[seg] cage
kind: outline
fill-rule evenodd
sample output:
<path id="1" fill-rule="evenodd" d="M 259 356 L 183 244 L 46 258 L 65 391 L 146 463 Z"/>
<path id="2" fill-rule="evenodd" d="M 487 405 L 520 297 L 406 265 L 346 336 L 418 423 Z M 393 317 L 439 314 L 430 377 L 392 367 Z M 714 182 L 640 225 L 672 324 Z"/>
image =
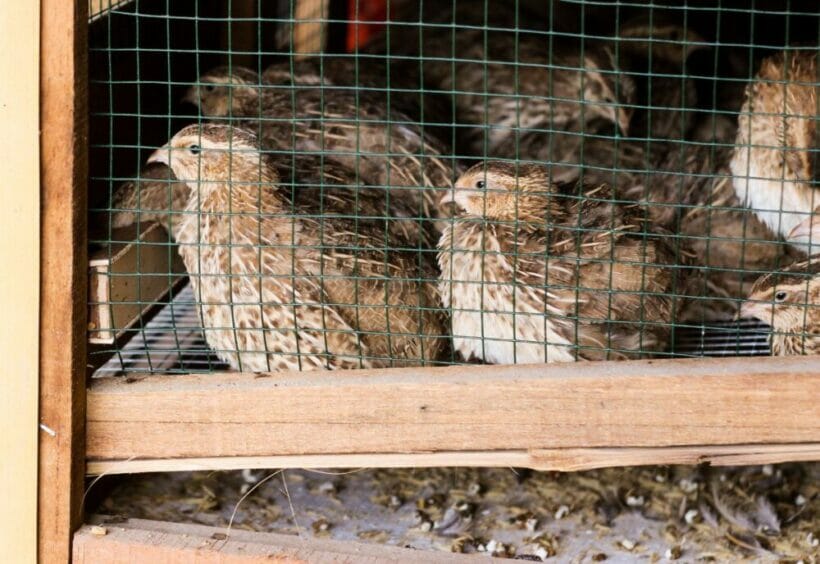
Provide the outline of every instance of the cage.
<path id="1" fill-rule="evenodd" d="M 487 1 L 407 2 L 202 0 L 42 1 L 41 46 L 42 193 L 40 355 L 40 504 L 41 554 L 66 558 L 80 522 L 84 475 L 224 468 L 481 465 L 563 470 L 656 463 L 740 464 L 819 459 L 818 362 L 812 355 L 812 244 L 810 232 L 814 206 L 813 172 L 819 12 L 811 3 L 700 1 L 684 5 L 578 0 L 503 3 Z M 773 328 L 777 289 L 791 283 L 802 318 L 793 328 Z M 770 358 L 772 343 L 788 342 L 794 356 Z M 761 118 L 780 131 L 772 140 L 757 135 Z M 791 106 L 789 88 L 807 92 L 803 109 Z M 767 158 L 780 166 L 768 171 L 757 166 Z"/>

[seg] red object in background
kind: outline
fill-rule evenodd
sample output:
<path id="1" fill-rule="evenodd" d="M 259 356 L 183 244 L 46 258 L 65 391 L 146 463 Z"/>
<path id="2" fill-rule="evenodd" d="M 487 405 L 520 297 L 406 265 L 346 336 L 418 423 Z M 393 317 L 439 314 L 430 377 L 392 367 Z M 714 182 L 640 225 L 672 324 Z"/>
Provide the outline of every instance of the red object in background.
<path id="1" fill-rule="evenodd" d="M 348 19 L 352 22 L 348 24 L 346 43 L 347 52 L 354 52 L 367 44 L 369 40 L 383 29 L 387 12 L 386 5 L 386 0 L 348 0 Z M 377 23 L 362 23 L 360 22 L 379 22 Z"/>

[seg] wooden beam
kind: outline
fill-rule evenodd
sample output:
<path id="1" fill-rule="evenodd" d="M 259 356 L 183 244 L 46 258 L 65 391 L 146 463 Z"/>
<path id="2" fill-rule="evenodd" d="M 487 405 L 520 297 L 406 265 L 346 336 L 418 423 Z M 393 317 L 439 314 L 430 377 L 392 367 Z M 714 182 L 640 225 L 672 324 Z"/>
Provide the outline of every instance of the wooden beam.
<path id="1" fill-rule="evenodd" d="M 39 463 L 39 557 L 42 562 L 65 562 L 69 561 L 72 532 L 81 524 L 81 503 L 84 473 L 85 343 L 87 286 L 86 194 L 87 174 L 87 26 L 88 0 L 41 0 L 40 22 L 41 38 L 40 48 L 41 194 L 40 367 L 40 420 L 43 430 L 40 434 Z"/>
<path id="2" fill-rule="evenodd" d="M 88 392 L 87 456 L 93 460 L 375 453 L 419 453 L 448 451 L 531 450 L 559 448 L 705 446 L 820 442 L 820 360 L 809 357 L 796 358 L 672 360 L 517 366 L 469 366 L 318 373 L 240 374 L 235 373 L 185 376 L 152 376 L 141 379 L 101 379 L 94 382 Z"/>
<path id="3" fill-rule="evenodd" d="M 546 449 L 530 451 L 456 451 L 407 454 L 388 453 L 304 455 L 245 457 L 183 458 L 136 460 L 90 461 L 86 468 L 88 476 L 161 472 L 285 468 L 394 468 L 441 467 L 524 467 L 544 471 L 575 471 L 618 466 L 697 464 L 709 464 L 715 466 L 745 465 L 820 460 L 820 442 L 780 445 L 746 445 L 634 448 L 584 448 Z"/>
<path id="4" fill-rule="evenodd" d="M 327 24 L 325 20 L 329 17 L 329 0 L 297 0 L 294 13 L 293 46 L 293 52 L 298 53 L 300 57 L 314 55 L 323 51 L 327 37 Z"/>
<path id="5" fill-rule="evenodd" d="M 4 77 L 0 82 L 0 152 L 3 156 L 0 178 L 2 201 L 0 208 L 0 263 L 4 264 L 0 282 L 0 310 L 4 313 L 0 330 L 0 356 L 3 368 L 0 374 L 0 495 L 4 507 L 0 514 L 0 562 L 34 562 L 37 554 L 37 439 L 38 386 L 36 376 L 38 367 L 39 265 L 39 79 L 39 2 L 26 2 L 0 2 L 0 76 Z"/>
<path id="6" fill-rule="evenodd" d="M 135 562 L 146 562 L 214 564 L 259 563 L 295 564 L 300 563 L 367 564 L 422 561 L 433 564 L 459 562 L 475 562 L 475 556 L 431 551 L 421 551 L 391 546 L 300 537 L 289 535 L 232 530 L 227 534 L 224 528 L 133 519 L 120 523 L 105 524 L 105 519 L 95 519 L 98 525 L 85 525 L 75 534 L 73 556 L 75 564 L 125 564 Z"/>

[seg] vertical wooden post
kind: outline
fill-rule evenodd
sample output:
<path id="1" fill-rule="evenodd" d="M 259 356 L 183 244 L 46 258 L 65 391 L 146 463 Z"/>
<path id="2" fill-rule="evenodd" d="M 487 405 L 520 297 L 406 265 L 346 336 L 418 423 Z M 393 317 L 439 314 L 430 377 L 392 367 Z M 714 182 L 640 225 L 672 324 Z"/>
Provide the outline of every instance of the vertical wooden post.
<path id="1" fill-rule="evenodd" d="M 87 238 L 86 227 L 88 115 L 87 110 L 87 22 L 88 0 L 41 0 L 40 114 L 41 124 L 41 198 L 40 359 L 39 536 L 39 557 L 41 562 L 69 562 L 72 532 L 80 525 L 84 467 L 85 399 L 87 268 Z"/>
<path id="2" fill-rule="evenodd" d="M 38 360 L 39 186 L 39 110 L 38 105 L 39 3 L 33 0 L 29 2 L 0 2 L 0 77 L 0 121 L 3 125 L 0 137 L 0 152 L 3 156 L 0 178 L 0 262 L 4 265 L 0 280 L 0 311 L 4 312 L 0 332 L 0 357 L 3 361 L 0 377 L 0 496 L 3 506 L 0 516 L 0 562 L 34 562 L 37 554 L 37 366 Z"/>
<path id="3" fill-rule="evenodd" d="M 321 18 L 328 19 L 330 0 L 301 0 L 297 3 L 294 14 L 293 51 L 301 56 L 322 52 L 325 44 L 327 32 L 327 22 L 315 21 Z"/>

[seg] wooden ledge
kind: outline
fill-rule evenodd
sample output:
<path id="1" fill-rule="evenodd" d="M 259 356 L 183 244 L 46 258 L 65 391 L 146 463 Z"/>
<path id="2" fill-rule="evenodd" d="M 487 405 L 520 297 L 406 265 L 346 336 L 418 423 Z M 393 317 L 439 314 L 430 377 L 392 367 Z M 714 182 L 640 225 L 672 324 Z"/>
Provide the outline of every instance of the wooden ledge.
<path id="1" fill-rule="evenodd" d="M 577 471 L 617 466 L 662 465 L 688 465 L 707 464 L 715 466 L 730 466 L 820 460 L 820 443 L 778 445 L 746 445 L 640 448 L 575 448 L 528 451 L 511 451 L 505 450 L 478 452 L 465 451 L 404 454 L 381 454 L 377 453 L 241 457 L 181 458 L 137 460 L 88 461 L 87 472 L 88 476 L 160 472 L 286 468 L 322 469 L 333 468 L 405 468 L 438 467 L 524 467 L 542 471 Z"/>
<path id="2" fill-rule="evenodd" d="M 429 551 L 422 551 L 390 546 L 299 537 L 290 535 L 232 530 L 228 536 L 224 528 L 134 519 L 118 523 L 106 523 L 105 518 L 94 518 L 91 524 L 83 526 L 74 534 L 73 561 L 77 564 L 104 563 L 111 564 L 138 562 L 192 563 L 203 564 L 268 563 L 291 564 L 300 563 L 367 564 L 417 561 L 418 559 L 435 564 L 455 562 L 475 562 L 475 556 Z"/>
<path id="3" fill-rule="evenodd" d="M 371 456 L 417 454 L 516 451 L 535 458 L 534 467 L 554 467 L 533 454 L 558 449 L 614 449 L 696 447 L 692 452 L 709 454 L 708 447 L 744 445 L 779 445 L 788 450 L 795 445 L 820 442 L 820 358 L 798 357 L 651 361 L 517 366 L 465 366 L 429 369 L 421 368 L 323 373 L 221 374 L 95 380 L 88 391 L 87 456 L 90 462 L 138 460 L 367 454 Z M 801 456 L 817 457 L 815 445 L 810 444 Z M 585 466 L 602 465 L 598 457 Z M 656 461 L 669 460 L 669 451 Z M 654 462 L 642 454 L 643 464 Z"/>

